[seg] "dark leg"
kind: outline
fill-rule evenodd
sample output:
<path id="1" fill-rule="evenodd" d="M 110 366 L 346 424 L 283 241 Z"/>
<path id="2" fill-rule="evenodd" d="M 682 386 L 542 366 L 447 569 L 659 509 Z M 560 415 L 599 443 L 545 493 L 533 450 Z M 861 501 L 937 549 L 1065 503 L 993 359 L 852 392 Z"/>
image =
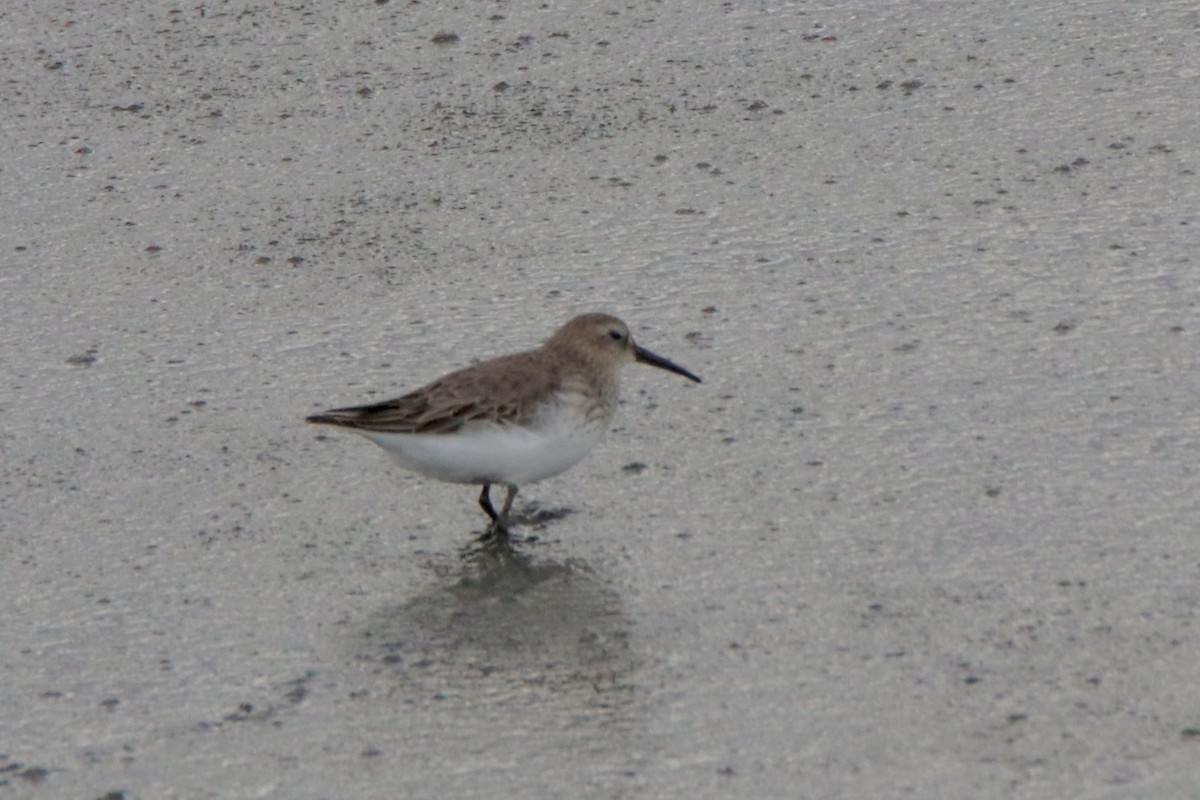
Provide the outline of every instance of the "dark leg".
<path id="1" fill-rule="evenodd" d="M 505 526 L 516 495 L 518 491 L 518 486 L 511 484 L 507 484 L 507 494 L 500 517 Z"/>
<path id="2" fill-rule="evenodd" d="M 482 488 L 478 503 L 482 509 L 487 515 L 493 524 L 497 521 L 498 517 L 491 503 L 489 494 L 490 484 L 485 483 Z"/>
<path id="3" fill-rule="evenodd" d="M 508 518 L 519 487 L 506 483 L 507 493 L 502 510 L 498 515 L 490 500 L 490 484 L 484 484 L 483 488 L 479 497 L 479 505 L 488 516 L 491 521 L 487 531 L 483 535 L 483 539 L 490 539 L 494 537 L 508 539 Z"/>
<path id="4" fill-rule="evenodd" d="M 479 499 L 479 504 L 490 520 L 490 525 L 483 535 L 482 539 L 489 539 L 498 538 L 507 540 L 508 536 L 507 523 L 507 512 L 511 504 L 511 495 L 506 503 L 503 513 L 497 514 L 490 500 L 490 484 L 484 484 Z"/>

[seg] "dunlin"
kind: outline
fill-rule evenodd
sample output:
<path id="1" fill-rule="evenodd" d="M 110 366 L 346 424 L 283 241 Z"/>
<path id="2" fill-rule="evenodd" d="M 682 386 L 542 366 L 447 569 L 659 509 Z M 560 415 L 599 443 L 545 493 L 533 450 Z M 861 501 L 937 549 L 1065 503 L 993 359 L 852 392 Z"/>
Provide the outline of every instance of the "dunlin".
<path id="1" fill-rule="evenodd" d="M 619 366 L 632 360 L 674 372 L 698 383 L 701 379 L 682 367 L 635 344 L 625 323 L 607 314 L 592 313 L 578 316 L 563 325 L 538 349 L 499 357 L 459 370 L 401 397 L 370 405 L 333 410 L 307 417 L 308 422 L 346 427 L 383 447 L 402 467 L 442 481 L 482 485 L 478 503 L 490 519 L 487 535 L 508 536 L 508 519 L 518 487 L 559 474 L 581 461 L 605 433 L 617 405 Z M 489 494 L 492 483 L 507 486 L 507 495 L 500 513 L 493 508 Z"/>

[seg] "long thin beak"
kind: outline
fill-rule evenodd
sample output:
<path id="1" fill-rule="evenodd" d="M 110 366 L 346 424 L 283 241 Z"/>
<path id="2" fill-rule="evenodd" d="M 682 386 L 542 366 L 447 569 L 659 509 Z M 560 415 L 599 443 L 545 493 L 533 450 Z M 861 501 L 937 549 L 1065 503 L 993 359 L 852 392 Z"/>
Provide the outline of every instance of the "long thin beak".
<path id="1" fill-rule="evenodd" d="M 695 382 L 700 383 L 701 379 L 693 373 L 669 360 L 651 352 L 639 346 L 635 345 L 635 357 L 638 362 L 651 365 L 669 371 L 679 374 Z"/>

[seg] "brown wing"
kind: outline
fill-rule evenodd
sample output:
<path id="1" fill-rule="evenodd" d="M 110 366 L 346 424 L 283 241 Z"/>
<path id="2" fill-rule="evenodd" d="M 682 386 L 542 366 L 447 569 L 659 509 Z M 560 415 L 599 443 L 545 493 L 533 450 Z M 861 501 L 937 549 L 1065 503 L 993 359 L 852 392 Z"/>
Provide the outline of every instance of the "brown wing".
<path id="1" fill-rule="evenodd" d="M 560 388 L 561 377 L 557 369 L 548 369 L 537 357 L 537 350 L 502 357 L 451 373 L 423 387 L 401 397 L 370 405 L 333 410 L 308 417 L 309 422 L 400 434 L 452 434 L 469 421 L 488 420 L 504 423 L 519 423 L 528 419 L 540 402 Z"/>

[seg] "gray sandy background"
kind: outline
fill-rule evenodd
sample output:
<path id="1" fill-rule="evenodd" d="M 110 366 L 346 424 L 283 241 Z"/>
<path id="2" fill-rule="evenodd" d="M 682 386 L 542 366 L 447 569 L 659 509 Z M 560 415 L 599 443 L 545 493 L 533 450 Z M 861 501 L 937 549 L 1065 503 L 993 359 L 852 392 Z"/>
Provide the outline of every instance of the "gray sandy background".
<path id="1" fill-rule="evenodd" d="M 676 797 L 1173 798 L 1200 797 L 1200 563 L 1197 399 L 1200 17 L 1193 2 L 625 3 L 125 3 L 8 3 L 0 13 L 0 187 L 0 797 L 114 798 Z M 467 550 L 482 521 L 472 490 L 402 473 L 368 442 L 301 424 L 314 409 L 385 399 L 479 358 L 533 346 L 575 312 L 607 309 L 628 320 L 640 342 L 703 375 L 701 386 L 653 369 L 628 367 L 616 427 L 584 464 L 524 492 L 521 559 L 493 561 Z"/>

